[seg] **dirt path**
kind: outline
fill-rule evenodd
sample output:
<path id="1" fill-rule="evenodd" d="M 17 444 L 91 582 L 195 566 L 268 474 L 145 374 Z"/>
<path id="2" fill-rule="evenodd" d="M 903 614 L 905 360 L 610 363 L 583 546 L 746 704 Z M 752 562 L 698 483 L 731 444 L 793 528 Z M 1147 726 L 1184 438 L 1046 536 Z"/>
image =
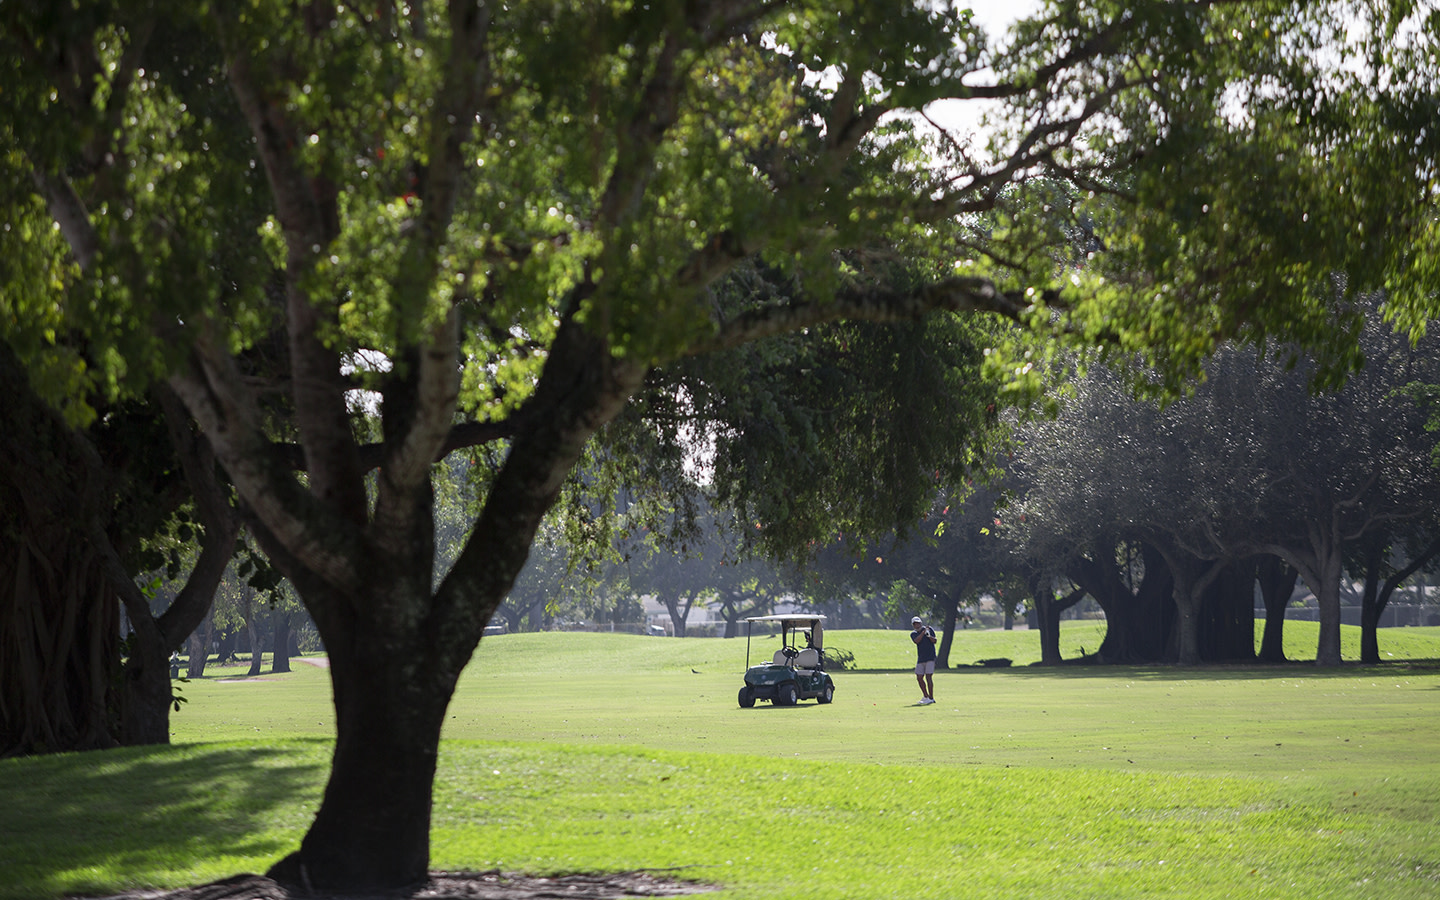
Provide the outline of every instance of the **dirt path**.
<path id="1" fill-rule="evenodd" d="M 716 890 L 719 886 L 679 880 L 651 872 L 638 872 L 603 875 L 573 875 L 542 877 L 494 872 L 470 873 L 437 872 L 422 886 L 409 890 L 333 894 L 292 891 L 263 876 L 242 875 L 200 886 L 172 891 L 134 891 L 110 896 L 99 900 L 549 900 L 556 897 L 571 900 L 616 900 L 620 898 L 685 896 Z"/>

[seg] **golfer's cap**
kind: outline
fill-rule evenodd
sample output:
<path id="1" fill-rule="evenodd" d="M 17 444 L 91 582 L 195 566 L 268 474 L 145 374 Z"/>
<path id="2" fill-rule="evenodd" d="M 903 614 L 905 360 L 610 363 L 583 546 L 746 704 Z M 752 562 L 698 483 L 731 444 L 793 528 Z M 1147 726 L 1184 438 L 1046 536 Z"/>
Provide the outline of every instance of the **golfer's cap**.
<path id="1" fill-rule="evenodd" d="M 911 619 L 911 624 L 919 624 L 923 622 L 920 616 L 916 616 Z"/>

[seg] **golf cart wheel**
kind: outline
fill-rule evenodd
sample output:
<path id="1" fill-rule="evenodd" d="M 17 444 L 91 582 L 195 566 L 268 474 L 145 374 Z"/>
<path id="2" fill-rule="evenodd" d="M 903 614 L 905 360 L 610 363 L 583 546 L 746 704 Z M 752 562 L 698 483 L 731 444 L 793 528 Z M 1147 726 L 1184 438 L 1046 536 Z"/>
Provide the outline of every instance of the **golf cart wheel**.
<path id="1" fill-rule="evenodd" d="M 776 705 L 791 706 L 796 705 L 798 698 L 798 692 L 794 683 L 788 683 L 780 686 L 777 692 Z"/>
<path id="2" fill-rule="evenodd" d="M 740 689 L 738 697 L 739 705 L 743 708 L 753 708 L 756 701 L 755 695 L 753 689 L 748 685 Z"/>
<path id="3" fill-rule="evenodd" d="M 827 704 L 831 703 L 833 699 L 834 689 L 832 684 L 826 683 L 817 697 L 817 702 L 821 704 Z"/>

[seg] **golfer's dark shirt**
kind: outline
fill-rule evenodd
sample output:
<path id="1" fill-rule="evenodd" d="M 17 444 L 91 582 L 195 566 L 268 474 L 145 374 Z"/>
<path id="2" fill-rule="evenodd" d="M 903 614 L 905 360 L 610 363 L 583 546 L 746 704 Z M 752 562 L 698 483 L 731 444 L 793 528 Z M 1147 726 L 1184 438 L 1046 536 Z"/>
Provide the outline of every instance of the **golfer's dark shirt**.
<path id="1" fill-rule="evenodd" d="M 936 645 L 926 638 L 933 636 L 933 631 L 927 627 L 911 633 L 911 640 L 917 644 L 917 664 L 936 660 Z"/>

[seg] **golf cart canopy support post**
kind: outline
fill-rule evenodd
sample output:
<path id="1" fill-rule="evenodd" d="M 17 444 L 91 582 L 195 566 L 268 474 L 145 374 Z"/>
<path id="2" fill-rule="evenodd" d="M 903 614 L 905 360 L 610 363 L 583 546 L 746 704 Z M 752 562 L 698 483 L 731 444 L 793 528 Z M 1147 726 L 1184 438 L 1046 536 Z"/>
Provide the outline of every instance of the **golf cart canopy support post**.
<path id="1" fill-rule="evenodd" d="M 810 646 L 823 653 L 823 627 L 824 615 L 785 614 L 749 617 L 745 618 L 747 637 L 746 669 L 750 669 L 750 641 L 752 633 L 752 622 L 780 623 L 782 630 L 782 645 L 786 643 L 785 634 L 797 627 L 808 627 L 811 632 Z"/>

